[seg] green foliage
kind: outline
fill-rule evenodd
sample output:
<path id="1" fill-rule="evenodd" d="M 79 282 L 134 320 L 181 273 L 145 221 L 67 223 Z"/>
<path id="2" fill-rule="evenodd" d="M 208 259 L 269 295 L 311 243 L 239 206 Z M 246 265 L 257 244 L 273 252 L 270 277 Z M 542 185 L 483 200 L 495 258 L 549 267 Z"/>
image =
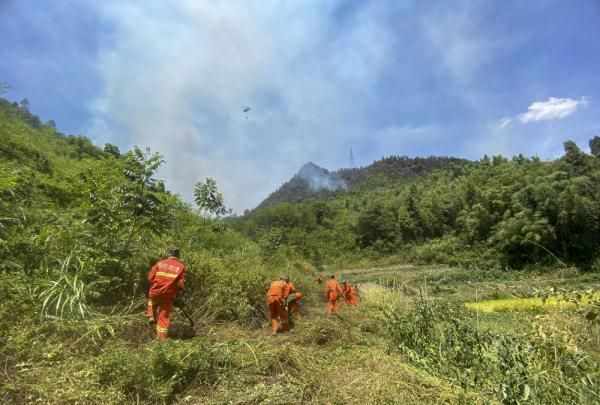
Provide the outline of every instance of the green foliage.
<path id="1" fill-rule="evenodd" d="M 147 229 L 157 234 L 165 227 L 165 223 L 168 219 L 165 204 L 160 194 L 159 182 L 152 177 L 164 161 L 158 153 L 151 154 L 149 148 L 144 151 L 135 146 L 134 151 L 126 153 L 124 174 L 129 181 L 125 183 L 118 189 L 119 197 L 119 207 L 125 214 L 126 218 L 125 223 L 129 225 L 131 229 L 129 237 L 122 251 L 127 251 L 132 240 L 140 230 Z"/>
<path id="2" fill-rule="evenodd" d="M 331 196 L 325 200 L 292 205 L 288 203 L 269 204 L 248 214 L 245 218 L 231 221 L 233 226 L 256 240 L 276 228 L 282 232 L 281 248 L 304 257 L 314 257 L 317 250 L 322 261 L 339 261 L 341 257 L 350 258 L 400 254 L 407 251 L 419 262 L 521 268 L 530 265 L 560 266 L 573 265 L 591 269 L 600 251 L 600 243 L 597 237 L 600 227 L 600 161 L 584 153 L 569 140 L 565 145 L 565 156 L 559 160 L 547 162 L 519 155 L 510 160 L 500 156 L 486 157 L 479 162 L 446 165 L 444 170 L 432 171 L 424 169 L 418 173 L 429 173 L 424 177 L 400 184 L 382 183 L 379 188 L 357 186 Z M 368 177 L 368 181 L 377 184 L 377 179 Z"/>
<path id="3" fill-rule="evenodd" d="M 591 154 L 596 157 L 600 157 L 600 136 L 595 136 L 594 138 L 590 139 L 589 144 Z"/>
<path id="4" fill-rule="evenodd" d="M 104 146 L 104 152 L 107 154 L 117 158 L 121 156 L 120 150 L 119 150 L 118 146 L 114 145 L 115 144 L 106 143 Z"/>
<path id="5" fill-rule="evenodd" d="M 38 311 L 37 298 L 32 290 L 31 286 L 24 282 L 24 274 L 17 271 L 9 273 L 4 273 L 0 272 L 0 296 L 4 298 L 0 302 L 0 339 L 4 339 L 12 334 L 12 332 L 22 324 L 27 324 L 38 315 Z"/>
<path id="6" fill-rule="evenodd" d="M 357 231 L 360 238 L 360 244 L 364 247 L 374 245 L 376 250 L 383 251 L 392 251 L 396 242 L 400 235 L 397 222 L 397 215 L 392 208 L 383 206 L 379 201 L 369 206 L 362 210 L 358 218 Z"/>
<path id="7" fill-rule="evenodd" d="M 281 245 L 283 241 L 283 233 L 282 229 L 278 228 L 272 228 L 265 232 L 264 232 L 257 242 L 260 248 L 260 253 L 262 257 L 266 260 L 272 258 L 277 252 Z"/>
<path id="8" fill-rule="evenodd" d="M 206 214 L 210 213 L 217 216 L 226 214 L 228 212 L 224 204 L 223 198 L 222 194 L 218 191 L 217 184 L 215 180 L 209 177 L 205 179 L 205 183 L 197 182 L 194 189 L 195 203 L 203 213 L 204 218 L 206 219 Z"/>
<path id="9" fill-rule="evenodd" d="M 15 187 L 17 179 L 15 172 L 11 171 L 7 165 L 0 163 L 0 194 L 5 192 L 10 193 L 13 188 Z"/>
<path id="10" fill-rule="evenodd" d="M 534 333 L 525 335 L 495 334 L 479 328 L 473 316 L 461 307 L 444 303 L 422 301 L 403 311 L 397 308 L 386 311 L 385 318 L 392 345 L 411 361 L 435 374 L 452 379 L 464 389 L 477 389 L 487 391 L 505 404 L 533 403 L 538 404 L 591 403 L 598 399 L 597 363 L 570 346 L 567 340 L 551 339 L 541 326 Z"/>
<path id="11" fill-rule="evenodd" d="M 559 303 L 563 302 L 575 305 L 582 316 L 588 323 L 591 332 L 596 334 L 596 341 L 600 342 L 600 334 L 598 334 L 598 327 L 600 327 L 600 292 L 596 292 L 591 289 L 584 291 L 565 291 L 565 290 L 554 288 L 536 291 L 536 297 L 540 297 L 545 304 L 549 299 L 553 299 Z"/>
<path id="12" fill-rule="evenodd" d="M 55 280 L 48 282 L 39 295 L 42 305 L 41 311 L 44 316 L 62 319 L 84 319 L 89 315 L 89 311 L 86 301 L 86 287 L 81 279 L 84 269 L 84 263 L 75 257 L 75 263 L 72 263 L 73 257 L 70 255 L 60 262 L 59 277 Z"/>
<path id="13" fill-rule="evenodd" d="M 193 383 L 195 386 L 214 383 L 222 373 L 233 365 L 230 353 L 225 345 L 214 345 L 197 340 L 192 343 L 170 342 L 155 345 L 149 349 L 136 350 L 118 345 L 110 347 L 97 359 L 95 366 L 98 384 L 122 392 L 127 397 L 145 401 L 166 401 Z"/>
<path id="14" fill-rule="evenodd" d="M 344 184 L 357 190 L 369 190 L 380 187 L 388 187 L 411 178 L 420 177 L 434 170 L 450 167 L 467 163 L 467 160 L 445 157 L 410 158 L 406 156 L 397 156 L 393 155 L 377 161 L 366 167 L 362 168 L 342 169 L 330 173 L 326 170 L 310 163 L 301 168 L 299 173 L 266 198 L 256 209 L 260 210 L 283 203 L 299 204 L 306 203 L 320 199 L 327 199 L 334 198 L 339 195 L 341 191 L 335 191 L 325 188 L 318 190 L 313 189 L 305 178 L 299 175 L 308 167 L 309 171 L 314 176 L 330 178 L 334 184 Z"/>

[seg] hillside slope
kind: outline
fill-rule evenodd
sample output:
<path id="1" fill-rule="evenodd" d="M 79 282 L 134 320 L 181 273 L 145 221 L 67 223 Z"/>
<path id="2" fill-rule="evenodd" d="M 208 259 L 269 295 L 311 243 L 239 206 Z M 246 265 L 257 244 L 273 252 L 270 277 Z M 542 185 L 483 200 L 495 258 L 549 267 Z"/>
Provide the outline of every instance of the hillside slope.
<path id="1" fill-rule="evenodd" d="M 397 184 L 409 179 L 423 176 L 431 171 L 448 168 L 469 163 L 465 159 L 431 156 L 426 158 L 401 156 L 392 155 L 377 161 L 365 167 L 348 169 L 341 169 L 331 172 L 311 162 L 306 164 L 287 182 L 271 194 L 256 207 L 257 210 L 280 203 L 289 203 L 296 204 L 311 200 L 333 197 L 337 191 L 355 188 L 370 189 Z"/>

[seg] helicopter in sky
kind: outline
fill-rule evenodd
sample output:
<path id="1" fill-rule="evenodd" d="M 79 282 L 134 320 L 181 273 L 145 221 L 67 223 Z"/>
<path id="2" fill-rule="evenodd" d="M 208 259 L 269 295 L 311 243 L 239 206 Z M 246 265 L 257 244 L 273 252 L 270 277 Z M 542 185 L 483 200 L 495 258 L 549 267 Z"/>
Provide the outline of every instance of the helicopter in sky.
<path id="1" fill-rule="evenodd" d="M 248 119 L 248 112 L 252 111 L 251 110 L 251 107 L 248 105 L 242 108 L 244 109 L 242 110 L 245 115 L 245 119 Z"/>

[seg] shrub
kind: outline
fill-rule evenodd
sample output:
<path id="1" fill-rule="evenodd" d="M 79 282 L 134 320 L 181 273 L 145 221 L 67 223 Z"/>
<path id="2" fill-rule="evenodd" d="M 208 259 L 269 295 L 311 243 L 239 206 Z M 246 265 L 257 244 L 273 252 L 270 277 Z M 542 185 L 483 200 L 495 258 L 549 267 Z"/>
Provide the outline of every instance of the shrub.
<path id="1" fill-rule="evenodd" d="M 458 238 L 453 236 L 446 236 L 442 238 L 429 240 L 421 244 L 412 247 L 412 261 L 419 264 L 430 264 L 434 263 L 441 264 L 447 264 L 453 266 L 460 266 L 466 268 L 489 268 L 498 267 L 499 263 L 493 250 L 480 245 L 470 245 Z"/>

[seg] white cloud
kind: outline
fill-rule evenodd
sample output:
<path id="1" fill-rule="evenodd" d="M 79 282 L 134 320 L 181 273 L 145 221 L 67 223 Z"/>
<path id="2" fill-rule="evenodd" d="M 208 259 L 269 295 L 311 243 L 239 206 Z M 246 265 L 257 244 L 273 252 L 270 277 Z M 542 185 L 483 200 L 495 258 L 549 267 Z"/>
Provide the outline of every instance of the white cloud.
<path id="1" fill-rule="evenodd" d="M 513 118 L 509 117 L 504 117 L 498 122 L 492 125 L 492 129 L 497 130 L 503 129 L 512 126 L 516 123 L 525 123 L 546 120 L 551 120 L 562 119 L 574 113 L 579 107 L 586 106 L 589 102 L 588 98 L 582 97 L 578 100 L 567 98 L 561 98 L 551 97 L 546 101 L 540 101 L 532 103 L 529 107 L 527 112 L 519 114 Z"/>
<path id="2" fill-rule="evenodd" d="M 504 128 L 511 124 L 513 121 L 513 119 L 508 117 L 503 117 L 498 124 L 498 128 Z"/>
<path id="3" fill-rule="evenodd" d="M 532 103 L 529 107 L 527 112 L 518 115 L 517 117 L 520 122 L 525 123 L 535 121 L 547 120 L 562 119 L 572 114 L 580 107 L 587 105 L 589 101 L 586 97 L 583 97 L 578 100 L 567 98 L 561 98 L 551 97 L 546 101 L 539 101 Z"/>
<path id="4" fill-rule="evenodd" d="M 564 153 L 562 145 L 566 139 L 565 134 L 571 133 L 574 140 L 585 139 L 586 134 L 593 133 L 595 126 L 587 127 L 582 125 L 583 121 L 570 121 L 554 122 L 544 127 L 542 131 L 533 131 L 527 126 L 522 124 L 540 121 L 561 120 L 571 115 L 580 108 L 589 104 L 589 100 L 586 96 L 578 99 L 550 97 L 547 101 L 538 101 L 531 104 L 527 112 L 519 114 L 513 117 L 505 117 L 500 120 L 488 124 L 484 130 L 486 136 L 473 143 L 472 150 L 476 153 L 495 154 L 499 153 L 509 156 L 513 154 L 522 153 L 526 155 L 535 155 L 553 159 Z"/>

